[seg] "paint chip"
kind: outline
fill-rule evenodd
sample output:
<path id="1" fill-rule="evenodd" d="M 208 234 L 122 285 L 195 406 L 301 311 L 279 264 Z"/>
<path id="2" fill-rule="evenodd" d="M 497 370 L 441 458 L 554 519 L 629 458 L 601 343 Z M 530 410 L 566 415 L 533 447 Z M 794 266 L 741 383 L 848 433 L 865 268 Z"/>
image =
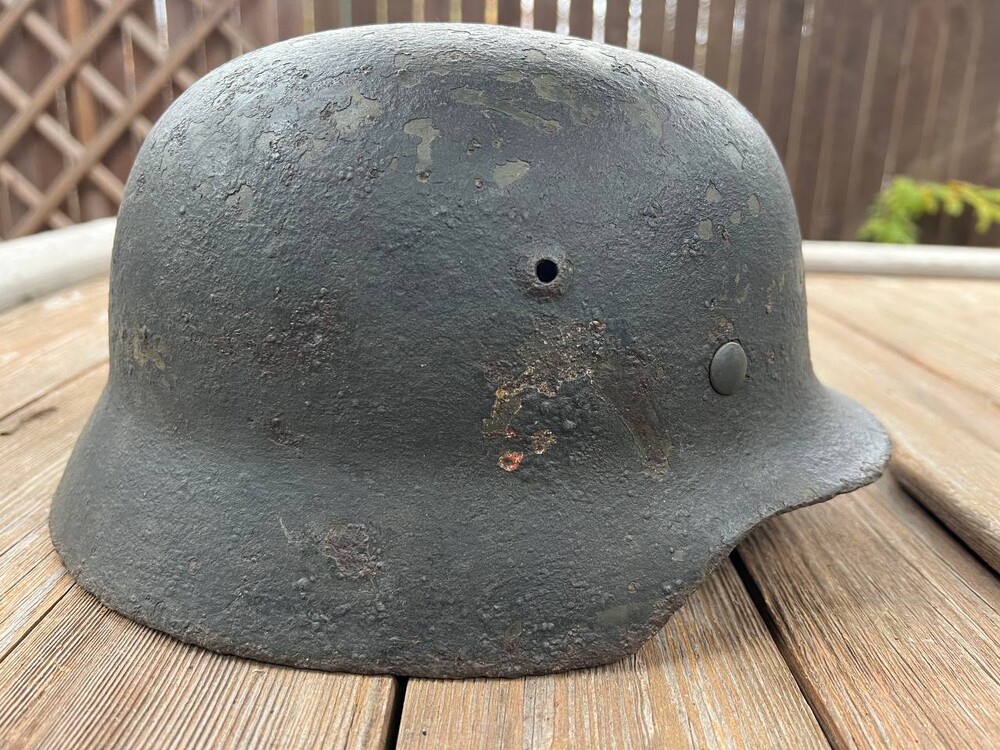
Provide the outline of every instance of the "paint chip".
<path id="1" fill-rule="evenodd" d="M 742 170 L 744 165 L 744 156 L 732 142 L 726 144 L 724 151 L 727 157 L 738 169 Z"/>
<path id="2" fill-rule="evenodd" d="M 405 133 L 419 139 L 416 150 L 417 160 L 415 168 L 418 178 L 422 181 L 427 181 L 431 172 L 432 160 L 431 144 L 440 135 L 440 130 L 436 129 L 429 118 L 411 120 L 405 123 L 403 129 Z"/>
<path id="3" fill-rule="evenodd" d="M 528 172 L 530 168 L 530 163 L 522 160 L 508 160 L 504 164 L 495 166 L 493 172 L 492 178 L 494 183 L 500 188 L 504 188 L 524 177 Z"/>

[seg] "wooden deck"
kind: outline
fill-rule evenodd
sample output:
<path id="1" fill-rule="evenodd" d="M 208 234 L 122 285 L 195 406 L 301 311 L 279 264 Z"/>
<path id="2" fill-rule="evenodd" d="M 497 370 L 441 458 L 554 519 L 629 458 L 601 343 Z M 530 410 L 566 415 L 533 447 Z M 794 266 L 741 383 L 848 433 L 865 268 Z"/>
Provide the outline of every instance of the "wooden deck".
<path id="1" fill-rule="evenodd" d="M 1000 455 L 1000 282 L 813 275 L 808 281 L 814 363 L 822 379 L 861 400 L 882 418 L 896 441 L 892 472 L 873 487 L 772 520 L 754 533 L 637 656 L 603 668 L 529 679 L 446 681 L 353 676 L 289 669 L 218 655 L 176 641 L 106 610 L 67 576 L 52 549 L 47 530 L 48 504 L 71 448 L 107 377 L 107 281 L 93 281 L 0 313 L 0 748 L 215 747 L 569 747 L 1000 747 Z"/>

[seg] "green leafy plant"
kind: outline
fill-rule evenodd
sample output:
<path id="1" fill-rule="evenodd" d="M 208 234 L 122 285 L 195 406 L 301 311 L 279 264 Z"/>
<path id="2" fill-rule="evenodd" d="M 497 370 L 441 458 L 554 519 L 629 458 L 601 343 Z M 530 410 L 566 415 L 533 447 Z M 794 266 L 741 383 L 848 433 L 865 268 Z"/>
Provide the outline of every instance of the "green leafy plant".
<path id="1" fill-rule="evenodd" d="M 913 244 L 919 241 L 919 228 L 917 222 L 922 216 L 944 214 L 954 217 L 959 216 L 968 208 L 975 212 L 977 232 L 984 233 L 995 223 L 1000 223 L 1000 189 L 982 186 L 960 181 L 950 181 L 943 183 L 913 180 L 905 177 L 895 177 L 889 185 L 878 194 L 868 213 L 868 218 L 858 232 L 859 239 L 884 243 Z"/>

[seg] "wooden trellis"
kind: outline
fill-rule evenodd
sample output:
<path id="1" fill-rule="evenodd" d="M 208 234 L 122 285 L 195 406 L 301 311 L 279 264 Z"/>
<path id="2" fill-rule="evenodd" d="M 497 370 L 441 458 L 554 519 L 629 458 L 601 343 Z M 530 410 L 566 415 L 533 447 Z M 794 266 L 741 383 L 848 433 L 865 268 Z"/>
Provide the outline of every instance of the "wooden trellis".
<path id="1" fill-rule="evenodd" d="M 503 23 L 583 36 L 660 55 L 696 69 L 737 95 L 765 126 L 786 166 L 806 236 L 831 239 L 851 236 L 864 214 L 864 209 L 886 178 L 898 172 L 933 179 L 959 178 L 984 183 L 1000 182 L 1000 0 L 573 0 L 0 0 L 0 236 L 7 238 L 115 213 L 132 160 L 151 125 L 176 96 L 210 69 L 253 48 L 308 31 L 355 24 L 419 20 Z M 963 241 L 964 225 L 946 222 L 938 227 L 937 240 Z"/>

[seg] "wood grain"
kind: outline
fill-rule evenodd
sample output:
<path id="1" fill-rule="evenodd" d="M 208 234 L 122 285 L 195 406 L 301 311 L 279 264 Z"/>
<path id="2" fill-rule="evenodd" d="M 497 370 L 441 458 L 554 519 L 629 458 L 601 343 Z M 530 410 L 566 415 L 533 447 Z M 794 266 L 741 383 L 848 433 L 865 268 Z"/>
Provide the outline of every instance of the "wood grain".
<path id="1" fill-rule="evenodd" d="M 888 476 L 868 489 L 768 521 L 739 548 L 760 591 L 784 652 L 833 745 L 843 747 L 997 747 L 1000 734 L 1000 582 L 916 504 Z"/>
<path id="2" fill-rule="evenodd" d="M 106 380 L 108 368 L 101 366 L 0 421 L 0 661 L 4 658 L 74 584 L 62 567 L 49 539 L 47 525 L 48 504 L 76 439 Z"/>
<path id="3" fill-rule="evenodd" d="M 809 277 L 808 292 L 811 305 L 880 340 L 885 347 L 903 353 L 928 369 L 966 387 L 984 393 L 1000 402 L 1000 349 L 989 340 L 989 331 L 1000 331 L 1000 282 L 987 280 L 915 279 L 884 277 L 847 278 L 826 276 Z"/>
<path id="4" fill-rule="evenodd" d="M 488 679 L 454 681 L 416 679 L 408 681 L 399 736 L 400 748 L 490 748 L 681 747 L 704 748 L 728 747 L 779 748 L 827 747 L 825 739 L 728 559 L 653 639 L 631 658 L 603 667 L 543 677 L 504 680 Z"/>
<path id="5" fill-rule="evenodd" d="M 107 315 L 108 281 L 102 278 L 41 299 L 0 314 L 0 417 L 7 415 L 89 368 L 96 366 L 107 359 L 108 320 Z"/>
<path id="6" fill-rule="evenodd" d="M 822 381 L 855 397 L 881 419 L 894 439 L 893 465 L 899 477 L 923 503 L 996 570 L 1000 572 L 1000 485 L 1000 402 L 980 392 L 965 388 L 925 367 L 908 355 L 839 322 L 814 305 L 809 318 L 815 370 Z"/>
<path id="7" fill-rule="evenodd" d="M 111 612 L 79 587 L 73 587 L 0 665 L 0 732 L 12 746 L 53 748 L 270 747 L 364 748 L 386 746 L 397 682 L 390 677 L 368 677 L 286 668 L 220 655 L 182 643 Z"/>

